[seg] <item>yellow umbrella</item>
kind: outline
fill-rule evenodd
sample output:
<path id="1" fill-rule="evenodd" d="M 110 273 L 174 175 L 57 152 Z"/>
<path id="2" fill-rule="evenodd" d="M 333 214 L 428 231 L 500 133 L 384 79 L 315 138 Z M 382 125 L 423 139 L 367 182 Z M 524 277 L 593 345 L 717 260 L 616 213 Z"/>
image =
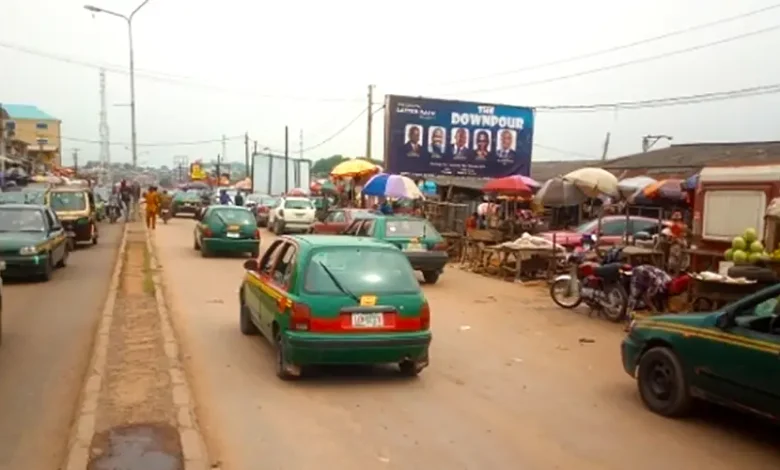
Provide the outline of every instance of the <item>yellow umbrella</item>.
<path id="1" fill-rule="evenodd" d="M 330 173 L 331 176 L 336 177 L 355 177 L 368 175 L 379 171 L 379 168 L 374 164 L 368 161 L 359 159 L 351 159 L 340 163 L 334 167 Z"/>

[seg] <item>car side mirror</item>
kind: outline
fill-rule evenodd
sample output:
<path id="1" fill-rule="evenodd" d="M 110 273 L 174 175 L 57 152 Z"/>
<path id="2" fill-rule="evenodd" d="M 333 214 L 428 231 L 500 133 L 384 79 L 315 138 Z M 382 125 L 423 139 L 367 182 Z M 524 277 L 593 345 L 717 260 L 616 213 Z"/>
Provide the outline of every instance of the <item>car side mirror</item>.
<path id="1" fill-rule="evenodd" d="M 258 272 L 259 270 L 259 265 L 257 259 L 252 258 L 247 260 L 243 263 L 243 266 L 246 270 L 251 271 Z"/>
<path id="2" fill-rule="evenodd" d="M 733 320 L 728 311 L 719 315 L 716 319 L 715 326 L 722 330 L 726 330 L 730 328 L 733 324 Z"/>

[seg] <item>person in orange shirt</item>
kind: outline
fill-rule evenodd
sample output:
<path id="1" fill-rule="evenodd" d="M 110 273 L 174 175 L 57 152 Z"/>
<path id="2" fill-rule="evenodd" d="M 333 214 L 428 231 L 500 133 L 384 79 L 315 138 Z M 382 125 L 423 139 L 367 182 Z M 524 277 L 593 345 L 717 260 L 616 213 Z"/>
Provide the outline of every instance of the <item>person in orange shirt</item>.
<path id="1" fill-rule="evenodd" d="M 145 217 L 147 228 L 154 229 L 156 228 L 156 219 L 161 206 L 160 196 L 155 185 L 150 187 L 145 196 Z"/>

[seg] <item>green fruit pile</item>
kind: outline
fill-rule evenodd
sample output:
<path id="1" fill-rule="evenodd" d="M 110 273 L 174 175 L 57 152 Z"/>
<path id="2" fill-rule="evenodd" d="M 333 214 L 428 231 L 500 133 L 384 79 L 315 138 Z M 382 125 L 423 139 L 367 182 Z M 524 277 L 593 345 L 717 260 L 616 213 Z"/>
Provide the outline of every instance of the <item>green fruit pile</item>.
<path id="1" fill-rule="evenodd" d="M 771 256 L 766 252 L 763 243 L 757 239 L 757 231 L 753 228 L 748 228 L 742 236 L 735 237 L 732 242 L 732 247 L 724 252 L 724 258 L 728 261 L 732 261 L 737 264 L 755 263 L 761 260 L 766 261 L 772 259 L 780 260 L 780 244 Z"/>

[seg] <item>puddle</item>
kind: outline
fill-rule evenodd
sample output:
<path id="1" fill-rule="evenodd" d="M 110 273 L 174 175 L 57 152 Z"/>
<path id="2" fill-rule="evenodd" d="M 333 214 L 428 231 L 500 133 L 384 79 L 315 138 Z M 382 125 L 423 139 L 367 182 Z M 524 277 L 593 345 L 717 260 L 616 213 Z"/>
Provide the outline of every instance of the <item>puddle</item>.
<path id="1" fill-rule="evenodd" d="M 173 426 L 166 424 L 137 424 L 108 430 L 94 436 L 91 448 L 91 457 L 87 469 L 92 470 L 183 470 L 181 446 L 178 432 Z"/>

